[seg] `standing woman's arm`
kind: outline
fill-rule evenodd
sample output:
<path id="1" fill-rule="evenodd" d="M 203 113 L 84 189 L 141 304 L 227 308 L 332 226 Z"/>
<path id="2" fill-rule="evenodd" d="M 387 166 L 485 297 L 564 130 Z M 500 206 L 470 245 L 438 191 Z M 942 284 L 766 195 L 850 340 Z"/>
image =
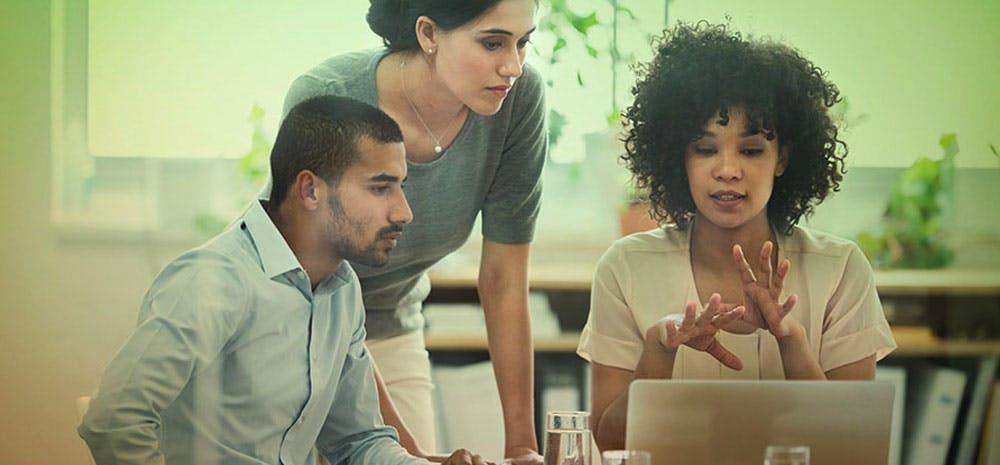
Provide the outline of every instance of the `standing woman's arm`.
<path id="1" fill-rule="evenodd" d="M 373 359 L 371 359 L 375 383 L 377 388 L 379 407 L 384 423 L 395 428 L 399 437 L 399 444 L 411 455 L 439 463 L 444 462 L 448 456 L 439 454 L 434 451 L 426 451 L 420 446 L 408 427 L 400 416 L 390 396 L 379 371 Z"/>
<path id="2" fill-rule="evenodd" d="M 490 353 L 503 411 L 506 458 L 525 459 L 527 463 L 541 463 L 541 457 L 537 455 L 538 447 L 534 429 L 533 374 L 533 350 L 528 309 L 528 287 L 527 270 L 530 244 L 504 244 L 484 239 L 478 282 L 478 290 L 485 316 Z"/>
<path id="3" fill-rule="evenodd" d="M 514 465 L 541 465 L 534 425 L 533 374 L 533 349 L 528 308 L 528 257 L 541 197 L 541 174 L 547 152 L 548 140 L 545 119 L 544 85 L 540 75 L 526 64 L 504 106 L 510 105 L 509 115 L 496 115 L 496 122 L 505 128 L 501 161 L 494 174 L 482 208 L 483 243 L 478 282 L 478 291 L 485 315 L 490 354 L 493 365 L 503 411 L 505 438 L 505 458 L 513 459 Z"/>

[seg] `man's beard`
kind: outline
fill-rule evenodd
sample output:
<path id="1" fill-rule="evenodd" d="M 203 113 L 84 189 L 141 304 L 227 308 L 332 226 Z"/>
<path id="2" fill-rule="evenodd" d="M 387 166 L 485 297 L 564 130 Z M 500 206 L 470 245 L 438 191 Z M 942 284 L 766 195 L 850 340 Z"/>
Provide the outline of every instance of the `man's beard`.
<path id="1" fill-rule="evenodd" d="M 379 243 L 389 235 L 402 231 L 402 225 L 395 224 L 384 227 L 379 230 L 374 241 L 364 247 L 350 240 L 350 232 L 357 232 L 356 236 L 362 236 L 364 228 L 347 217 L 342 205 L 337 197 L 331 196 L 328 201 L 333 219 L 333 225 L 329 228 L 333 234 L 331 238 L 334 253 L 339 257 L 353 264 L 358 264 L 375 267 L 385 266 L 389 260 L 389 249 L 380 248 Z"/>

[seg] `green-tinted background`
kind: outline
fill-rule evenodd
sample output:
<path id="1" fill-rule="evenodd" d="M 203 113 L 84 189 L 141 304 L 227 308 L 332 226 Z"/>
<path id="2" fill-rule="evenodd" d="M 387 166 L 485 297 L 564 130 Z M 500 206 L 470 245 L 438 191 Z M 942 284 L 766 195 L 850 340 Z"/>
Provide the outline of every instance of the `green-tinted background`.
<path id="1" fill-rule="evenodd" d="M 0 253 L 5 262 L 0 275 L 0 407 L 4 420 L 0 430 L 0 463 L 19 464 L 51 463 L 84 464 L 89 460 L 82 442 L 76 437 L 74 399 L 95 389 L 101 369 L 134 326 L 136 308 L 157 267 L 188 244 L 92 238 L 84 240 L 63 237 L 50 221 L 52 182 L 49 109 L 49 2 L 42 0 L 7 0 L 0 3 L 0 149 L 2 159 Z M 986 150 L 986 142 L 998 143 L 998 30 L 1000 1 L 869 1 L 851 0 L 838 2 L 782 2 L 780 9 L 746 18 L 733 10 L 733 23 L 789 40 L 826 67 L 851 101 L 855 111 L 870 116 L 848 135 L 857 165 L 900 167 L 916 156 L 937 155 L 936 139 L 943 132 L 958 132 L 963 149 L 958 165 L 972 169 L 961 172 L 964 182 L 956 194 L 956 224 L 972 232 L 975 248 L 964 261 L 979 266 L 995 266 L 998 185 L 995 159 Z M 845 234 L 857 229 L 878 212 L 892 168 L 874 168 L 850 173 L 843 195 L 824 207 L 815 221 Z M 581 212 L 559 208 L 559 182 L 550 182 L 545 214 L 553 238 L 564 229 L 589 230 L 586 224 L 576 227 L 575 221 L 615 221 L 609 218 L 573 217 Z M 723 2 L 680 0 L 671 3 L 671 12 L 689 19 Z M 659 2 L 637 2 L 634 7 L 646 21 L 663 14 Z M 571 82 L 551 90 L 552 101 L 580 99 L 567 90 L 564 98 L 557 93 L 576 85 Z M 551 79 L 572 81 L 575 77 L 553 73 Z M 760 9 L 779 2 L 753 1 Z M 721 15 L 717 11 L 704 14 L 714 19 Z M 361 17 L 330 21 L 361 21 Z M 604 109 L 591 112 L 601 118 Z"/>

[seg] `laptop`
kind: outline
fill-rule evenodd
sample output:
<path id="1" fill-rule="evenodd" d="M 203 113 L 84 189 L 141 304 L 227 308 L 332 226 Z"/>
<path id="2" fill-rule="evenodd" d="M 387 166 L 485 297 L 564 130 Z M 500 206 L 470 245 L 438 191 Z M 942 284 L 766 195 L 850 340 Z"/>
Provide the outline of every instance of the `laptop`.
<path id="1" fill-rule="evenodd" d="M 868 381 L 775 381 L 637 380 L 630 385 L 626 440 L 626 448 L 650 451 L 653 465 L 762 465 L 767 445 L 805 445 L 810 447 L 810 465 L 842 465 L 847 464 L 886 465 L 888 460 L 894 389 L 891 383 Z"/>

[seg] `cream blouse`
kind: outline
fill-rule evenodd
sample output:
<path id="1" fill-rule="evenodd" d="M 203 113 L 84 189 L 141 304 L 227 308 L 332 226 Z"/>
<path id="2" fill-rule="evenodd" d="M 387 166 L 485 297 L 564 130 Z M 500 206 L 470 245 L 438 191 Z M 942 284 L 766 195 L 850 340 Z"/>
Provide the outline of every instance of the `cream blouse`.
<path id="1" fill-rule="evenodd" d="M 690 230 L 669 226 L 624 237 L 614 243 L 599 261 L 592 287 L 590 313 L 578 347 L 578 354 L 589 361 L 633 371 L 641 356 L 645 331 L 668 313 L 682 313 L 687 302 L 699 300 L 690 263 Z M 791 264 L 781 300 L 792 294 L 798 294 L 798 301 L 791 313 L 806 329 L 810 349 L 825 372 L 873 355 L 879 360 L 895 349 L 896 345 L 877 294 L 872 269 L 858 247 L 852 242 L 824 233 L 796 226 L 789 236 L 778 234 L 778 260 L 788 259 Z M 745 363 L 742 371 L 728 369 L 709 355 L 683 346 L 678 351 L 673 374 L 674 379 L 785 379 L 776 339 L 766 329 L 743 335 L 719 331 L 719 341 Z"/>

